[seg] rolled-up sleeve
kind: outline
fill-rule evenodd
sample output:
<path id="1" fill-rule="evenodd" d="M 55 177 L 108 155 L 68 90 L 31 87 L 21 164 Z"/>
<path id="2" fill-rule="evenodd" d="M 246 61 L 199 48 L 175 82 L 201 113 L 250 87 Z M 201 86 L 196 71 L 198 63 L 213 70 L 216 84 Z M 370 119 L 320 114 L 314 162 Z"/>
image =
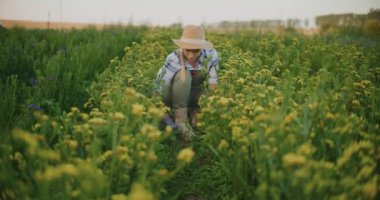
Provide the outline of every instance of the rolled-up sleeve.
<path id="1" fill-rule="evenodd" d="M 157 85 L 157 89 L 159 93 L 162 93 L 165 87 L 169 86 L 172 79 L 174 75 L 180 68 L 180 66 L 178 62 L 178 59 L 174 52 L 170 54 L 167 56 L 165 63 L 159 70 L 157 74 L 157 76 L 155 80 L 155 84 Z"/>
<path id="2" fill-rule="evenodd" d="M 217 71 L 219 68 L 219 61 L 217 51 L 214 49 L 213 49 L 210 51 L 211 57 L 209 69 L 209 81 L 208 79 L 209 84 L 218 84 L 218 80 Z"/>
<path id="3" fill-rule="evenodd" d="M 218 84 L 218 78 L 217 74 L 216 67 L 212 66 L 211 67 L 209 71 L 209 84 Z"/>

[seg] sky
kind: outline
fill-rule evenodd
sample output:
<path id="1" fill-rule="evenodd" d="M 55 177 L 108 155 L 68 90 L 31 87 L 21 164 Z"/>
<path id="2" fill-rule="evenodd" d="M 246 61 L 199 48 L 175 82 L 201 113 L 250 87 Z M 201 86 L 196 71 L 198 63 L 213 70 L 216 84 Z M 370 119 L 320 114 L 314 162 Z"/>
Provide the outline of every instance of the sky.
<path id="1" fill-rule="evenodd" d="M 284 20 L 294 18 L 305 20 L 309 19 L 309 24 L 313 24 L 314 18 L 319 15 L 347 13 L 355 13 L 362 14 L 367 13 L 372 8 L 380 8 L 380 0 L 229 0 L 190 0 L 186 1 L 180 0 L 0 0 L 0 19 L 10 19 L 57 22 L 98 23 L 125 23 L 159 25 L 169 25 L 175 23 L 189 24 L 216 23 L 225 20 L 233 21 L 240 20 L 254 20 L 277 19 Z"/>

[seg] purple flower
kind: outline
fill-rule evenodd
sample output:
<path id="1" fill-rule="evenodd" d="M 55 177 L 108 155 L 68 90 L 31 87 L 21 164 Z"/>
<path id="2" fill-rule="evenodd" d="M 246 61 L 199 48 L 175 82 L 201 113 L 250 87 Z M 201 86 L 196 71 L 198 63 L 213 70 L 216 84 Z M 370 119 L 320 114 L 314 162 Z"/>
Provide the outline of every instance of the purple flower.
<path id="1" fill-rule="evenodd" d="M 38 83 L 38 80 L 33 78 L 31 78 L 30 81 L 32 87 L 36 87 Z"/>
<path id="2" fill-rule="evenodd" d="M 29 110 L 33 111 L 42 110 L 41 107 L 37 106 L 39 105 L 34 104 L 30 104 L 28 107 Z"/>
<path id="3" fill-rule="evenodd" d="M 60 50 L 61 52 L 65 54 L 66 52 L 67 54 L 67 48 L 66 47 L 62 47 Z"/>
<path id="4" fill-rule="evenodd" d="M 52 75 L 51 75 L 46 78 L 50 81 L 52 81 L 56 80 L 56 76 Z"/>
<path id="5" fill-rule="evenodd" d="M 171 116 L 166 115 L 168 116 L 165 116 L 164 121 L 166 125 L 172 127 L 173 129 L 177 129 L 177 126 L 170 117 Z"/>

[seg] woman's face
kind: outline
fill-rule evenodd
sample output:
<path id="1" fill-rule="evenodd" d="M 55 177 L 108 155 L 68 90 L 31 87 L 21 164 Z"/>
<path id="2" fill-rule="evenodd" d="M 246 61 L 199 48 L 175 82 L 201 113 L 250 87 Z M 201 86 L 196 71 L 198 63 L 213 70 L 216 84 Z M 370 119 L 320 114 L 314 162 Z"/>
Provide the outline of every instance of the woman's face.
<path id="1" fill-rule="evenodd" d="M 201 52 L 201 50 L 199 49 L 183 49 L 183 51 L 185 58 L 189 61 L 196 61 L 196 60 L 199 56 Z"/>

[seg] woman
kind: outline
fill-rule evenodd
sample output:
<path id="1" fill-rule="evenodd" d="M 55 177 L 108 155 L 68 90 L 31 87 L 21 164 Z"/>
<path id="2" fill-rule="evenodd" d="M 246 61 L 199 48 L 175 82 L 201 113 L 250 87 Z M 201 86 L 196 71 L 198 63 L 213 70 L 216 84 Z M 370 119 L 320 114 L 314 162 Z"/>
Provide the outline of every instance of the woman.
<path id="1" fill-rule="evenodd" d="M 211 43 L 205 40 L 205 33 L 202 27 L 193 25 L 188 25 L 183 28 L 182 38 L 178 39 L 173 39 L 173 41 L 179 48 L 168 55 L 165 63 L 159 71 L 155 82 L 159 85 L 159 93 L 163 96 L 163 100 L 166 105 L 174 110 L 175 123 L 179 130 L 181 140 L 190 140 L 194 134 L 192 127 L 195 127 L 197 123 L 197 114 L 200 109 L 198 102 L 200 97 L 204 92 L 204 80 L 208 77 L 208 84 L 211 89 L 216 89 L 218 82 L 217 76 L 218 62 L 218 56 L 216 51 Z M 188 110 L 191 114 L 191 127 L 186 125 L 188 114 Z"/>

